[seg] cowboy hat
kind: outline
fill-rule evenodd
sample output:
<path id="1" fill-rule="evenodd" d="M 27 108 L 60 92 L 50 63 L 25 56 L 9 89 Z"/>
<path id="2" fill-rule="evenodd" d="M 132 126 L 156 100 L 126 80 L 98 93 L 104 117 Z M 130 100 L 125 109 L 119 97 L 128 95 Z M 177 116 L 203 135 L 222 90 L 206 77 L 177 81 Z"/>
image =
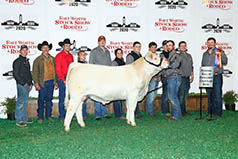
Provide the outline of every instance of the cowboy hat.
<path id="1" fill-rule="evenodd" d="M 63 43 L 62 41 L 58 43 L 59 45 L 59 46 L 63 47 L 64 44 L 68 44 L 72 45 L 73 44 L 69 41 L 71 40 L 67 38 L 65 39 L 64 39 Z"/>
<path id="2" fill-rule="evenodd" d="M 43 43 L 39 43 L 37 47 L 39 51 L 40 50 L 41 51 L 42 46 L 46 46 L 45 45 L 49 47 L 49 50 L 53 49 L 52 48 L 52 44 L 50 44 L 46 41 L 41 42 Z"/>

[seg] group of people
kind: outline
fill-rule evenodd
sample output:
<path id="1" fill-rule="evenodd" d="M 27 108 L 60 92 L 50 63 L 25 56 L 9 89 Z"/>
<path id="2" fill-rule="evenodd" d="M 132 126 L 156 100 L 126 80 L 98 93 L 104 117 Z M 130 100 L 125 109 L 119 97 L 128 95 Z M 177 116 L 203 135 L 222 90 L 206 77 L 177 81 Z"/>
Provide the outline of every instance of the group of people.
<path id="1" fill-rule="evenodd" d="M 54 57 L 48 53 L 52 49 L 52 45 L 45 41 L 37 45 L 40 52 L 41 50 L 41 55 L 36 58 L 33 63 L 32 74 L 31 72 L 29 60 L 27 57 L 28 52 L 28 48 L 26 45 L 22 45 L 20 49 L 20 55 L 13 63 L 13 75 L 17 84 L 17 98 L 15 116 L 17 126 L 24 127 L 33 122 L 27 118 L 26 110 L 29 94 L 33 86 L 38 92 L 38 107 L 37 111 L 38 115 L 38 123 L 42 123 L 44 119 L 54 123 L 54 120 L 51 116 L 53 102 L 52 102 L 54 89 L 59 88 L 59 102 L 58 106 L 59 112 L 59 120 L 63 123 L 66 112 L 64 105 L 65 93 L 65 83 L 69 66 L 74 60 L 73 55 L 70 53 L 71 45 L 70 39 L 66 39 L 58 43 L 63 49 Z M 182 116 L 187 115 L 186 104 L 186 99 L 188 95 L 190 87 L 190 83 L 193 81 L 194 77 L 192 56 L 187 51 L 187 45 L 185 41 L 179 42 L 178 49 L 175 49 L 175 43 L 171 40 L 164 40 L 162 43 L 162 47 L 158 48 L 156 42 L 150 42 L 148 46 L 148 51 L 156 54 L 160 51 L 160 57 L 169 61 L 169 66 L 160 72 L 151 79 L 148 88 L 148 93 L 146 99 L 146 114 L 152 116 L 156 116 L 154 109 L 154 100 L 157 94 L 157 89 L 160 80 L 162 83 L 162 93 L 161 110 L 168 118 L 168 120 L 181 120 Z M 218 116 L 222 116 L 222 102 L 221 98 L 222 94 L 222 73 L 223 65 L 227 65 L 227 58 L 223 51 L 217 48 L 216 47 L 216 40 L 210 37 L 207 41 L 208 49 L 203 55 L 202 66 L 215 66 L 214 77 L 214 88 L 207 88 L 208 98 L 208 113 Z M 132 63 L 141 57 L 141 43 L 137 41 L 133 43 L 133 50 L 126 56 L 126 60 L 123 59 L 123 50 L 119 48 L 115 50 L 115 58 L 112 62 L 109 50 L 105 47 L 106 43 L 106 39 L 103 35 L 98 38 L 98 46 L 92 50 L 89 56 L 89 64 L 112 66 L 116 66 L 118 67 Z M 107 107 L 94 100 L 95 116 L 96 121 L 105 118 L 109 119 L 112 117 L 107 114 Z M 117 118 L 125 119 L 122 107 L 122 101 L 114 101 L 113 106 L 116 119 Z M 78 54 L 78 63 L 87 63 L 86 59 L 87 53 L 81 49 Z M 84 120 L 90 120 L 87 114 L 86 108 L 87 106 L 87 100 L 85 100 L 83 104 L 83 109 L 82 111 Z M 143 117 L 137 104 L 135 112 L 136 119 Z M 169 108 L 169 103 L 171 103 L 171 111 Z"/>

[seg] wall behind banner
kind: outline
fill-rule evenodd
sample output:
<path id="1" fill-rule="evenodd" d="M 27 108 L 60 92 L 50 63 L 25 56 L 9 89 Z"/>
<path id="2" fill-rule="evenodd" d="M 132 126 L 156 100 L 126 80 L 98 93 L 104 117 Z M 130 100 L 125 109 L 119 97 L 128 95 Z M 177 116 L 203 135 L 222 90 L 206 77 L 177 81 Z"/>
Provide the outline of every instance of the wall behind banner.
<path id="1" fill-rule="evenodd" d="M 58 53 L 57 49 L 61 49 L 57 43 L 65 38 L 69 38 L 76 41 L 76 48 L 87 48 L 92 49 L 97 46 L 97 37 L 100 35 L 105 35 L 107 39 L 107 47 L 111 52 L 112 59 L 114 59 L 114 50 L 119 47 L 123 49 L 126 54 L 131 51 L 133 41 L 140 41 L 142 44 L 142 54 L 145 55 L 148 49 L 148 42 L 155 41 L 160 46 L 163 40 L 167 39 L 171 39 L 175 41 L 177 46 L 178 42 L 182 40 L 186 40 L 188 47 L 188 52 L 192 54 L 194 61 L 195 80 L 191 87 L 191 92 L 199 92 L 199 82 L 198 78 L 199 74 L 199 69 L 201 62 L 202 54 L 206 49 L 206 41 L 208 37 L 212 36 L 216 38 L 219 46 L 225 51 L 229 59 L 229 63 L 226 67 L 233 71 L 233 75 L 228 78 L 224 76 L 224 91 L 234 89 L 237 93 L 238 89 L 237 78 L 238 60 L 238 37 L 238 19 L 237 14 L 238 2 L 234 0 L 210 0 L 208 4 L 205 0 L 175 0 L 170 4 L 165 4 L 166 0 L 91 0 L 71 3 L 57 0 L 24 0 L 20 1 L 16 0 L 0 0 L 0 43 L 1 47 L 0 56 L 0 74 L 12 70 L 12 63 L 19 55 L 19 48 L 22 43 L 27 44 L 30 48 L 30 52 L 29 56 L 31 65 L 40 52 L 37 48 L 37 44 L 45 40 L 53 44 L 53 49 L 49 52 L 54 56 Z M 16 82 L 0 75 L 0 102 L 5 97 L 11 97 L 16 95 Z M 29 96 L 37 96 L 37 93 L 34 89 Z M 55 96 L 59 95 L 55 90 Z"/>

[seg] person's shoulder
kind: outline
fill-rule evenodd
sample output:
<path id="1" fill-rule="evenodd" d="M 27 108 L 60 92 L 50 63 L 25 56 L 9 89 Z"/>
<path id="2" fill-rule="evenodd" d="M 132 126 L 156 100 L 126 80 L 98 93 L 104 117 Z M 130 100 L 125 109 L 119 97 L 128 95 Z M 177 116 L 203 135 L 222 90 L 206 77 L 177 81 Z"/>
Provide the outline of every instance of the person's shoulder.
<path id="1" fill-rule="evenodd" d="M 92 49 L 91 52 L 94 52 L 99 50 L 99 47 L 96 47 Z"/>
<path id="2" fill-rule="evenodd" d="M 15 64 L 19 62 L 20 62 L 20 58 L 19 57 L 17 58 L 13 61 L 13 64 Z"/>

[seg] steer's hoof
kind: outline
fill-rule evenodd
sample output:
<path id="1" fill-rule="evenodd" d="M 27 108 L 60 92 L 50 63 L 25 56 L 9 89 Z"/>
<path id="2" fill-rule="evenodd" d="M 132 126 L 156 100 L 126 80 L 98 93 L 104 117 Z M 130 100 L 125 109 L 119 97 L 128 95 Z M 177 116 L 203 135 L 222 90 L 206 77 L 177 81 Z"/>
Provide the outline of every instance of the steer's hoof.
<path id="1" fill-rule="evenodd" d="M 127 119 L 127 124 L 131 125 L 131 122 L 128 120 Z"/>
<path id="2" fill-rule="evenodd" d="M 87 127 L 84 125 L 83 125 L 79 125 L 83 128 Z"/>
<path id="3" fill-rule="evenodd" d="M 69 128 L 65 128 L 65 131 L 68 132 L 71 130 Z"/>
<path id="4" fill-rule="evenodd" d="M 131 126 L 135 127 L 136 125 L 136 123 L 131 123 Z"/>

